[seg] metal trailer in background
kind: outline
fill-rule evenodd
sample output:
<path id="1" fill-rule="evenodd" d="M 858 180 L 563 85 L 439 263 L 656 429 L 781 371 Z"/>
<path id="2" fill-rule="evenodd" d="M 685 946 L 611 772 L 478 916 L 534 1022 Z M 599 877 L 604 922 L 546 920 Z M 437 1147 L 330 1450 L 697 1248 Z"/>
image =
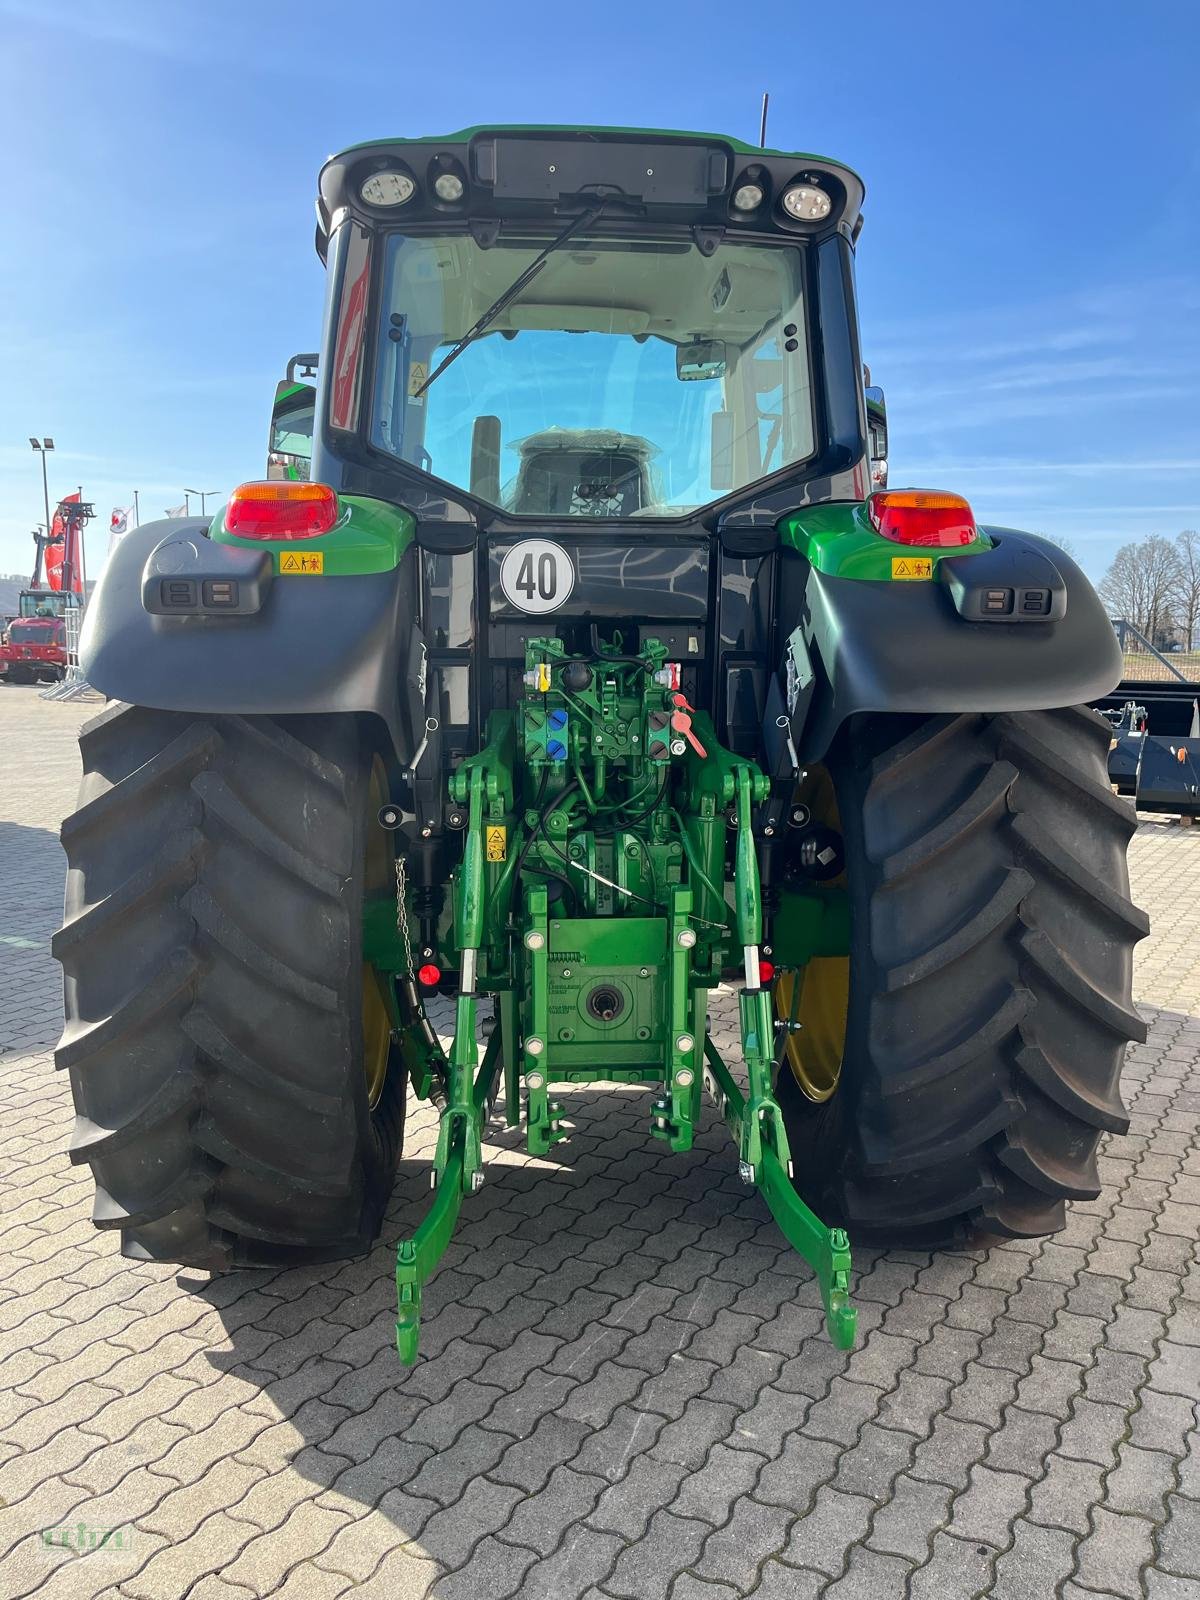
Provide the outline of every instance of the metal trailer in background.
<path id="1" fill-rule="evenodd" d="M 1119 794 L 1133 798 L 1137 810 L 1179 816 L 1189 821 L 1200 813 L 1200 666 L 1196 654 L 1185 650 L 1164 653 L 1142 631 L 1124 618 L 1112 618 L 1126 673 L 1112 693 L 1092 703 L 1114 725 L 1107 775 Z"/>
<path id="2" fill-rule="evenodd" d="M 1176 815 L 1190 819 L 1200 815 L 1200 683 L 1124 679 L 1114 693 L 1094 703 L 1113 723 L 1114 740 L 1108 762 L 1109 778 L 1120 794 L 1131 796 L 1138 811 Z"/>

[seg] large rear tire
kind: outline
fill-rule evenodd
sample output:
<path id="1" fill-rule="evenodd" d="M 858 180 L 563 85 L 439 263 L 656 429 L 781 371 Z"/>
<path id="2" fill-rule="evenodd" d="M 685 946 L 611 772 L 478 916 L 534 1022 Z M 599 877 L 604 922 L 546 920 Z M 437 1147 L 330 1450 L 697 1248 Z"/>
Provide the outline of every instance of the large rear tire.
<path id="1" fill-rule="evenodd" d="M 844 1050 L 836 1092 L 821 1105 L 804 1096 L 785 1057 L 776 1087 L 790 1137 L 798 1190 L 827 1218 L 866 1240 L 921 1247 L 993 1236 L 1035 1236 L 1063 1226 L 1066 1201 L 1099 1193 L 1095 1156 L 1100 1134 L 1128 1127 L 1118 1085 L 1126 1044 L 1146 1035 L 1131 998 L 1133 945 L 1148 932 L 1147 918 L 1130 902 L 1125 851 L 1136 822 L 1130 806 L 1112 795 L 1105 770 L 1111 729 L 1096 713 L 1079 709 L 991 716 L 861 717 L 843 731 L 827 759 L 845 844 L 851 930 Z"/>
<path id="2" fill-rule="evenodd" d="M 371 785 L 376 753 L 355 718 L 208 717 L 169 713 L 116 704 L 86 725 L 80 738 L 84 772 L 78 809 L 62 826 L 68 865 L 64 924 L 53 947 L 64 968 L 66 1027 L 55 1060 L 69 1071 L 77 1114 L 70 1159 L 93 1166 L 96 1226 L 121 1230 L 124 1255 L 210 1269 L 333 1258 L 363 1252 L 378 1232 L 402 1138 L 406 1077 L 396 1049 L 372 1096 L 364 1063 L 362 905 L 372 828 Z"/>

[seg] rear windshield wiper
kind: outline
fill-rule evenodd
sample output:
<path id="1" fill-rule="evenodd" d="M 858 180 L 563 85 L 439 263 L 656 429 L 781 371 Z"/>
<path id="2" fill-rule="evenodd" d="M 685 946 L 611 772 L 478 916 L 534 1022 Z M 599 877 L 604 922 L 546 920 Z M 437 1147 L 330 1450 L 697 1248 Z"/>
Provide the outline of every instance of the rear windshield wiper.
<path id="1" fill-rule="evenodd" d="M 542 270 L 550 256 L 580 231 L 594 222 L 603 210 L 602 202 L 573 219 L 533 260 L 459 339 L 427 378 L 413 393 L 413 398 L 419 398 L 458 357 L 523 291 Z"/>

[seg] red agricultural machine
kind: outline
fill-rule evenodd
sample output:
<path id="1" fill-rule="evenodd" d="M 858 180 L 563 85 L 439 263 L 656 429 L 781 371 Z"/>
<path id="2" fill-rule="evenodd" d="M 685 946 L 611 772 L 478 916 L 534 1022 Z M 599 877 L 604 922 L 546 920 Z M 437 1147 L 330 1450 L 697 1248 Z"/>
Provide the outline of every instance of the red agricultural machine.
<path id="1" fill-rule="evenodd" d="M 11 620 L 0 646 L 0 678 L 9 683 L 32 684 L 39 681 L 54 682 L 61 680 L 65 673 L 67 660 L 65 619 L 60 615 L 28 615 L 24 614 Z"/>
<path id="2" fill-rule="evenodd" d="M 68 613 L 82 606 L 85 594 L 83 528 L 94 515 L 93 505 L 82 502 L 80 490 L 59 502 L 49 533 L 34 531 L 35 563 L 29 586 L 19 594 L 19 614 L 10 621 L 0 641 L 0 681 L 16 684 L 60 681 L 68 667 Z"/>

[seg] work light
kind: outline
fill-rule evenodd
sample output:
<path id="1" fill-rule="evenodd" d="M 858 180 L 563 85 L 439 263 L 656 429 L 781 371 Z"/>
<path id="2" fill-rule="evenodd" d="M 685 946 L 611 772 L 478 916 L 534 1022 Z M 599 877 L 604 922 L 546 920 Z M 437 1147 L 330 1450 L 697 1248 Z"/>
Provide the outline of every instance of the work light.
<path id="1" fill-rule="evenodd" d="M 732 205 L 735 210 L 746 212 L 752 211 L 762 204 L 764 197 L 764 191 L 761 185 L 753 182 L 747 182 L 738 186 L 734 191 L 732 197 Z"/>
<path id="2" fill-rule="evenodd" d="M 832 204 L 830 197 L 824 190 L 809 184 L 794 184 L 784 191 L 781 202 L 784 210 L 796 220 L 807 221 L 822 220 L 830 215 Z"/>
<path id="3" fill-rule="evenodd" d="M 398 170 L 385 170 L 370 174 L 360 186 L 360 195 L 363 201 L 374 206 L 389 207 L 403 204 L 412 198 L 416 187 L 414 180 L 408 173 Z"/>
<path id="4" fill-rule="evenodd" d="M 445 202 L 453 203 L 462 199 L 465 189 L 463 179 L 456 173 L 451 171 L 441 172 L 435 180 L 433 185 L 436 196 Z"/>

